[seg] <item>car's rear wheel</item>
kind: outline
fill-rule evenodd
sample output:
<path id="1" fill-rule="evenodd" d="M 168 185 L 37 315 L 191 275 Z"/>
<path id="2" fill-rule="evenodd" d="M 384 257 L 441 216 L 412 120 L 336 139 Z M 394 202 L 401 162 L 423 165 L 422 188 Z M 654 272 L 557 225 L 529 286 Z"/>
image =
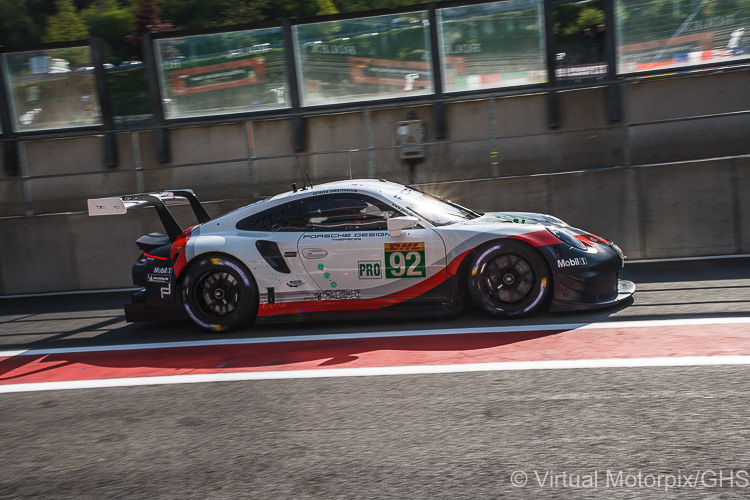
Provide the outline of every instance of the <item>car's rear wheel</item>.
<path id="1" fill-rule="evenodd" d="M 491 315 L 499 317 L 524 316 L 538 310 L 545 305 L 551 289 L 551 279 L 547 264 L 538 252 L 524 243 L 508 239 L 499 241 L 480 252 L 469 269 L 468 282 L 469 291 L 475 303 Z"/>
<path id="2" fill-rule="evenodd" d="M 241 264 L 231 258 L 214 256 L 203 258 L 189 268 L 182 284 L 183 305 L 189 317 L 198 325 L 205 329 L 217 332 L 233 330 L 247 325 L 254 317 L 257 311 L 258 297 L 257 288 L 250 275 Z"/>

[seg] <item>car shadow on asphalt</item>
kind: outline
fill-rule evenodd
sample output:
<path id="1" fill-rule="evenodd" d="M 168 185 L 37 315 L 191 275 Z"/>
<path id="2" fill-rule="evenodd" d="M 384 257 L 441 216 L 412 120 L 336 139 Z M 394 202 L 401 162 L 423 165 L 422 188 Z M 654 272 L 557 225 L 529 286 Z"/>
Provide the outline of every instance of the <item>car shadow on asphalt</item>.
<path id="1" fill-rule="evenodd" d="M 534 324 L 583 323 L 606 320 L 618 312 L 628 307 L 629 302 L 605 309 L 576 313 L 538 313 L 519 319 L 499 319 L 491 317 L 472 305 L 455 314 L 439 317 L 368 317 L 331 319 L 323 315 L 294 319 L 285 322 L 254 324 L 236 331 L 216 333 L 207 331 L 197 326 L 185 317 L 172 317 L 167 319 L 126 324 L 121 302 L 117 303 L 117 297 L 96 297 L 92 300 L 102 302 L 92 305 L 87 301 L 72 302 L 61 305 L 52 297 L 36 298 L 33 307 L 27 303 L 24 312 L 19 311 L 18 317 L 0 315 L 0 328 L 5 327 L 0 333 L 0 351 L 39 349 L 58 349 L 103 346 L 203 341 L 227 341 L 250 338 L 275 338 L 340 334 L 374 334 L 398 331 L 439 331 L 452 329 L 514 327 Z M 112 310 L 110 314 L 100 315 L 92 311 Z"/>
<path id="2" fill-rule="evenodd" d="M 398 352 L 419 353 L 440 352 L 450 359 L 455 352 L 474 362 L 487 362 L 477 353 L 483 350 L 513 345 L 559 334 L 568 330 L 543 330 L 511 332 L 500 334 L 491 332 L 464 334 L 420 335 L 392 337 L 372 337 L 318 340 L 314 339 L 290 342 L 278 341 L 252 344 L 222 343 L 207 345 L 171 347 L 165 346 L 150 349 L 46 352 L 42 350 L 37 354 L 29 353 L 0 360 L 0 382 L 32 380 L 39 381 L 45 373 L 70 368 L 77 378 L 83 371 L 93 367 L 124 371 L 124 375 L 107 371 L 108 376 L 133 376 L 133 369 L 138 374 L 147 374 L 155 370 L 169 370 L 169 374 L 197 374 L 203 371 L 257 369 L 272 369 L 284 366 L 316 368 L 327 367 L 341 368 L 358 361 L 362 356 L 375 354 L 380 360 L 402 359 Z M 514 361 L 512 351 L 507 359 L 498 359 L 494 361 Z"/>

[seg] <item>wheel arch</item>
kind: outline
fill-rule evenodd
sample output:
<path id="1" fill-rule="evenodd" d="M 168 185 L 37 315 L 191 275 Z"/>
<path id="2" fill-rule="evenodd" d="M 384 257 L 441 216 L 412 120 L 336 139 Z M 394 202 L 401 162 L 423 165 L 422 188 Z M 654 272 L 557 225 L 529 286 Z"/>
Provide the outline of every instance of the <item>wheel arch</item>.
<path id="1" fill-rule="evenodd" d="M 222 332 L 242 328 L 252 323 L 257 316 L 260 300 L 260 295 L 256 279 L 246 264 L 240 259 L 228 253 L 209 251 L 195 256 L 188 262 L 177 282 L 176 291 L 187 314 L 194 323 L 207 330 L 214 332 Z M 234 284 L 225 275 L 234 276 Z M 212 293 L 207 293 L 209 288 L 203 288 L 206 282 Z M 214 294 L 221 291 L 221 296 Z M 188 280 L 194 276 L 193 282 Z M 195 287 L 202 287 L 199 291 Z"/>
<path id="2" fill-rule="evenodd" d="M 457 273 L 459 280 L 459 293 L 462 298 L 469 298 L 468 280 L 472 265 L 482 253 L 496 244 L 505 241 L 511 241 L 522 244 L 528 251 L 537 253 L 542 259 L 547 269 L 550 282 L 549 287 L 554 291 L 554 273 L 547 256 L 535 246 L 529 242 L 519 237 L 509 237 L 499 237 L 483 242 L 472 249 L 464 258 L 460 264 Z M 551 292 L 547 300 L 550 301 L 553 294 Z"/>
<path id="3" fill-rule="evenodd" d="M 228 258 L 237 263 L 247 275 L 255 289 L 259 291 L 257 281 L 251 269 L 244 263 L 242 259 L 228 252 L 214 251 L 208 251 L 196 255 L 188 261 L 181 271 L 177 281 L 177 288 L 176 292 L 180 298 L 182 295 L 182 289 L 186 278 L 189 274 L 191 269 L 199 263 L 201 259 L 210 258 Z M 256 309 L 260 299 L 256 296 Z"/>

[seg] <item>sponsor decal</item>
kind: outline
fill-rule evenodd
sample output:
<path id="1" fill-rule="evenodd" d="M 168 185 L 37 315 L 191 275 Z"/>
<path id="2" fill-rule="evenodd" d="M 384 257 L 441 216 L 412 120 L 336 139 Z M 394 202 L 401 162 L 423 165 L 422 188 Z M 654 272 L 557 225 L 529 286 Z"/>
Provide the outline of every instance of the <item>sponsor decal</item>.
<path id="1" fill-rule="evenodd" d="M 364 57 L 348 57 L 350 75 L 353 82 L 363 84 L 394 85 L 409 90 L 416 88 L 430 88 L 432 79 L 430 73 L 429 63 L 421 61 L 410 61 L 383 59 Z M 465 75 L 465 56 L 447 56 L 442 59 L 445 66 L 445 74 L 451 82 L 458 76 Z M 406 85 L 407 81 L 411 85 Z"/>
<path id="2" fill-rule="evenodd" d="M 165 287 L 162 287 L 160 291 L 160 296 L 162 300 L 163 298 L 164 300 L 165 296 L 170 296 L 172 292 L 171 291 L 171 284 L 170 284 Z"/>
<path id="3" fill-rule="evenodd" d="M 331 45 L 315 44 L 311 46 L 311 53 L 339 54 L 356 55 L 356 46 L 339 46 Z"/>
<path id="4" fill-rule="evenodd" d="M 199 92 L 211 91 L 264 82 L 266 78 L 265 57 L 254 57 L 199 67 L 172 71 L 170 75 L 173 95 L 184 95 Z"/>
<path id="5" fill-rule="evenodd" d="M 337 290 L 326 291 L 316 295 L 315 298 L 317 300 L 357 300 L 361 298 L 361 290 L 355 289 L 343 289 Z"/>
<path id="6" fill-rule="evenodd" d="M 334 281 L 332 281 L 330 273 L 326 272 L 323 274 L 323 278 L 329 281 L 330 283 L 330 287 L 335 289 L 337 287 L 337 283 Z M 323 271 L 325 268 L 323 264 L 322 263 L 317 266 L 318 270 Z"/>
<path id="7" fill-rule="evenodd" d="M 566 66 L 568 67 L 557 68 L 555 73 L 558 79 L 574 79 L 584 77 L 588 77 L 606 75 L 608 66 L 605 64 L 588 64 L 588 65 Z"/>
<path id="8" fill-rule="evenodd" d="M 380 260 L 376 260 L 374 261 L 358 261 L 358 275 L 359 279 L 382 279 L 382 265 Z"/>
<path id="9" fill-rule="evenodd" d="M 377 237 L 384 237 L 389 236 L 389 232 L 355 232 L 353 233 L 349 232 L 347 233 L 324 233 L 318 234 L 314 233 L 310 233 L 303 235 L 302 239 L 331 239 L 335 241 L 342 239 L 355 239 Z"/>
<path id="10" fill-rule="evenodd" d="M 173 270 L 169 267 L 155 267 L 154 269 L 154 273 L 171 275 Z"/>
<path id="11" fill-rule="evenodd" d="M 557 262 L 558 268 L 574 267 L 579 266 L 583 266 L 588 265 L 588 260 L 584 257 L 575 257 L 577 258 L 565 259 L 558 259 Z"/>
<path id="12" fill-rule="evenodd" d="M 291 252 L 286 252 L 284 253 L 284 257 L 287 257 L 292 258 L 297 257 L 297 252 L 295 251 L 289 251 Z"/>
<path id="13" fill-rule="evenodd" d="M 287 282 L 287 286 L 293 288 L 299 287 L 305 284 L 304 281 L 300 280 L 294 280 Z"/>
<path id="14" fill-rule="evenodd" d="M 262 44 L 257 44 L 250 47 L 244 47 L 232 50 L 227 54 L 229 58 L 236 58 L 241 57 L 245 55 L 254 54 L 264 53 L 270 51 L 271 49 L 270 43 L 260 43 Z"/>
<path id="15" fill-rule="evenodd" d="M 524 218 L 517 217 L 513 217 L 502 215 L 500 216 L 496 216 L 496 218 L 509 222 L 523 224 L 524 224 L 528 221 Z"/>
<path id="16" fill-rule="evenodd" d="M 481 44 L 477 43 L 472 44 L 462 44 L 448 45 L 444 45 L 443 48 L 445 54 L 452 54 L 479 53 L 482 51 Z"/>
<path id="17" fill-rule="evenodd" d="M 147 277 L 147 282 L 152 283 L 171 283 L 171 276 L 167 275 L 160 275 L 148 274 Z"/>
<path id="18" fill-rule="evenodd" d="M 390 279 L 413 278 L 423 278 L 426 276 L 425 259 L 425 246 L 424 242 L 413 242 L 409 243 L 385 243 L 384 247 L 385 255 L 385 278 Z"/>

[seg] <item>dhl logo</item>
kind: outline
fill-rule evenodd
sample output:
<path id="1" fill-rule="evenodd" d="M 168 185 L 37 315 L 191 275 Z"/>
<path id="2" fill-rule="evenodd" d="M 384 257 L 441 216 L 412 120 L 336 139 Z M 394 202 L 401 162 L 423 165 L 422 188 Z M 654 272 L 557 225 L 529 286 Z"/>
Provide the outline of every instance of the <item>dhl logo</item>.
<path id="1" fill-rule="evenodd" d="M 412 242 L 410 243 L 385 243 L 385 252 L 408 251 L 424 251 L 425 247 L 424 242 Z"/>

